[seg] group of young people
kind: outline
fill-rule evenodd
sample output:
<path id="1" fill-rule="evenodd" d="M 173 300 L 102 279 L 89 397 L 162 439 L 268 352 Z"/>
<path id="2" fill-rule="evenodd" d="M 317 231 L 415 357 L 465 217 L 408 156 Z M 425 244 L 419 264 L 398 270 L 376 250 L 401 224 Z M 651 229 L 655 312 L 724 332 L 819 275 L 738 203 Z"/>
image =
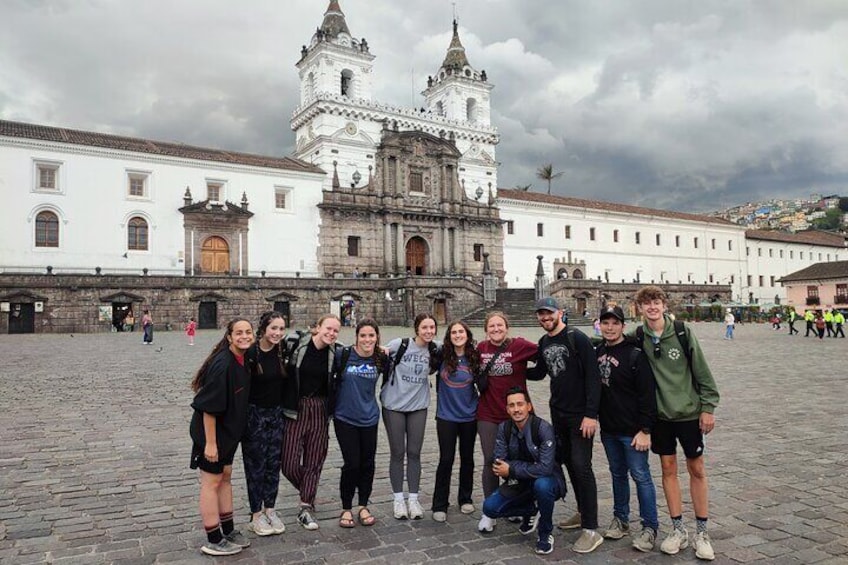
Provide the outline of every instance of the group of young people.
<path id="1" fill-rule="evenodd" d="M 413 322 L 414 336 L 380 344 L 380 326 L 371 318 L 356 324 L 354 345 L 345 347 L 337 343 L 341 321 L 334 315 L 323 315 L 310 331 L 287 335 L 283 315 L 269 311 L 259 321 L 255 337 L 249 320 L 234 319 L 194 377 L 191 467 L 201 469 L 200 513 L 208 540 L 200 549 L 210 555 L 235 555 L 251 542 L 234 527 L 231 476 L 236 449 L 241 443 L 251 516 L 249 529 L 261 536 L 282 533 L 286 528 L 275 510 L 280 471 L 300 494 L 297 522 L 308 531 L 320 527 L 313 516 L 316 493 L 329 445 L 329 423 L 332 419 L 343 461 L 339 487 L 340 504 L 339 527 L 372 526 L 377 520 L 368 507 L 373 485 L 379 422 L 382 418 L 390 450 L 389 471 L 395 520 L 420 519 L 425 515 L 420 498 L 421 454 L 430 402 L 431 375 L 435 374 L 437 432 L 439 455 L 431 506 L 433 520 L 445 523 L 450 505 L 450 486 L 458 446 L 460 461 L 456 505 L 463 515 L 475 512 L 473 497 L 475 442 L 479 438 L 484 462 L 481 479 L 484 501 L 478 531 L 492 532 L 501 516 L 516 519 L 522 534 L 538 533 L 537 554 L 552 552 L 554 502 L 567 494 L 563 463 L 573 487 L 579 513 L 560 524 L 560 528 L 584 528 L 573 549 L 584 554 L 595 550 L 604 539 L 598 532 L 597 489 L 591 462 L 594 436 L 599 428 L 612 472 L 615 504 L 613 522 L 603 535 L 617 539 L 629 534 L 629 472 L 636 482 L 643 528 L 632 544 L 637 550 L 651 551 L 658 531 L 656 496 L 647 459 L 648 448 L 661 455 L 664 488 L 673 524 L 672 532 L 660 548 L 671 555 L 688 546 L 677 476 L 676 444 L 679 440 L 685 452 L 697 522 L 696 555 L 707 560 L 714 557 L 706 531 L 707 491 L 703 462 L 703 434 L 710 432 L 719 394 L 696 340 L 685 326 L 687 354 L 683 355 L 677 328 L 665 314 L 666 296 L 658 287 L 646 287 L 637 297 L 646 323 L 638 338 L 624 338 L 622 309 L 615 307 L 599 316 L 603 340 L 597 350 L 582 332 L 565 327 L 562 311 L 552 297 L 535 304 L 538 321 L 546 333 L 537 343 L 509 335 L 509 321 L 503 313 L 492 312 L 484 319 L 485 337 L 478 344 L 467 324 L 458 320 L 447 325 L 443 342 L 436 341 L 437 323 L 431 314 L 419 314 Z M 526 381 L 550 377 L 551 424 L 534 415 Z"/>

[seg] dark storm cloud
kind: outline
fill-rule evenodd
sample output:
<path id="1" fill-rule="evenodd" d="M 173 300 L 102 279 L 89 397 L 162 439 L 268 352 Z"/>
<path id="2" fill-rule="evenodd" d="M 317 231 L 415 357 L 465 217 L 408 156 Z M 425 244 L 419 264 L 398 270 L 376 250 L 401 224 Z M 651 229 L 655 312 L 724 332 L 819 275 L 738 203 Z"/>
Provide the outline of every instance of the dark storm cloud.
<path id="1" fill-rule="evenodd" d="M 845 193 L 848 146 L 843 130 L 848 116 L 848 15 L 842 0 L 748 2 L 656 0 L 639 1 L 459 0 L 460 34 L 473 67 L 486 69 L 492 83 L 492 117 L 501 134 L 499 186 L 533 185 L 533 190 L 546 190 L 546 183 L 536 178 L 536 169 L 549 162 L 565 174 L 553 184 L 553 193 L 632 202 L 641 205 L 700 211 L 770 196 L 801 196 L 813 191 Z M 0 0 L 0 117 L 275 155 L 289 154 L 294 146 L 288 120 L 299 102 L 299 80 L 294 65 L 327 7 L 324 0 L 181 1 L 82 0 L 45 2 Z M 340 0 L 353 36 L 367 38 L 375 58 L 374 95 L 379 102 L 420 107 L 427 75 L 436 73 L 450 40 L 453 5 L 447 0 L 422 3 L 381 0 Z"/>

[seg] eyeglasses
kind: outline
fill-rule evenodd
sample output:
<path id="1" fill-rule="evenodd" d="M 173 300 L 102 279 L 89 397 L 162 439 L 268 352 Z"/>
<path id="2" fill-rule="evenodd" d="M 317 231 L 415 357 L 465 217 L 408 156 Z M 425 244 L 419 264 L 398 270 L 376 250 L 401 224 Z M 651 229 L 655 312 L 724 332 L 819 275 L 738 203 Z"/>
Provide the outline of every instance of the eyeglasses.
<path id="1" fill-rule="evenodd" d="M 660 342 L 658 341 L 654 343 L 653 355 L 654 354 L 655 359 L 660 359 L 662 354 L 660 344 Z"/>

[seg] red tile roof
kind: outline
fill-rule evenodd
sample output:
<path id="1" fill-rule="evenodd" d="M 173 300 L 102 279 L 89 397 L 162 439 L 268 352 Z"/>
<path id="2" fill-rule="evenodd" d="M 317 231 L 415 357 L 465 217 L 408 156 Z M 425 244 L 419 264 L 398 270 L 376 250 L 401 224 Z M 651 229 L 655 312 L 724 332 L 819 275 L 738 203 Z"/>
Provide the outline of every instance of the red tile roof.
<path id="1" fill-rule="evenodd" d="M 267 168 L 317 173 L 325 173 L 318 167 L 291 157 L 273 157 L 193 146 L 179 143 L 158 141 L 76 130 L 33 124 L 0 120 L 0 136 L 30 139 L 97 147 L 126 151 L 231 164 L 237 164 Z"/>
<path id="2" fill-rule="evenodd" d="M 846 237 L 841 234 L 831 232 L 817 231 L 813 230 L 793 233 L 774 230 L 746 230 L 746 238 L 751 239 L 813 245 L 841 248 L 846 248 Z"/>
<path id="3" fill-rule="evenodd" d="M 515 189 L 498 189 L 498 199 L 505 199 L 540 203 L 579 208 L 587 208 L 608 211 L 692 221 L 731 226 L 738 225 L 723 219 L 702 215 L 649 208 L 598 200 L 592 200 L 557 196 Z"/>

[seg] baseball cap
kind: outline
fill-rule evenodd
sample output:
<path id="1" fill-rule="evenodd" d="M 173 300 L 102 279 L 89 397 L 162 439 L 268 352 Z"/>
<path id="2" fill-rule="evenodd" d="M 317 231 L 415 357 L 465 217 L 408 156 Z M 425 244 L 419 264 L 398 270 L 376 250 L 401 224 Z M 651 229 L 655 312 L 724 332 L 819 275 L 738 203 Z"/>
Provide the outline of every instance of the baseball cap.
<path id="1" fill-rule="evenodd" d="M 544 297 L 537 301 L 535 305 L 535 311 L 545 310 L 551 312 L 555 312 L 560 309 L 558 305 L 556 300 L 552 297 Z"/>
<path id="2" fill-rule="evenodd" d="M 600 320 L 610 317 L 614 317 L 624 324 L 625 320 L 625 316 L 621 307 L 617 306 L 610 306 L 603 311 L 600 316 Z"/>

